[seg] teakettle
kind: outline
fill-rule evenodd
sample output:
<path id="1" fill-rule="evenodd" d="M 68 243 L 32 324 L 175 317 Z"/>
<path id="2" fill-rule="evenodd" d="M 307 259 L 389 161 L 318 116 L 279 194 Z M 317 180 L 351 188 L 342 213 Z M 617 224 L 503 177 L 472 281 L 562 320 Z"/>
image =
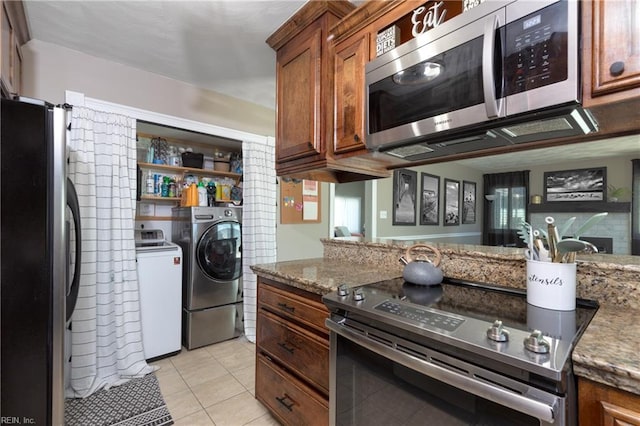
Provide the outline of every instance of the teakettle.
<path id="1" fill-rule="evenodd" d="M 443 279 L 442 271 L 439 267 L 441 260 L 441 252 L 436 248 L 426 244 L 416 244 L 407 248 L 404 256 L 400 257 L 400 261 L 405 264 L 403 272 L 403 277 L 405 281 L 415 284 L 424 285 L 436 285 L 441 283 Z M 432 261 L 427 258 L 425 254 L 420 254 L 414 259 L 411 254 L 412 250 L 420 247 L 428 249 L 434 253 L 435 259 Z"/>

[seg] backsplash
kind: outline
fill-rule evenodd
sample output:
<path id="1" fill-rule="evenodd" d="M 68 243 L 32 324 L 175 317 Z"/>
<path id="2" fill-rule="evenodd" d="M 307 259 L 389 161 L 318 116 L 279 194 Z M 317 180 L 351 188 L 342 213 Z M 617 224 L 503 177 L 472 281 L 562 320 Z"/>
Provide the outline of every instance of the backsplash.
<path id="1" fill-rule="evenodd" d="M 629 213 L 617 213 L 610 213 L 603 219 L 589 230 L 583 237 L 595 237 L 612 238 L 613 242 L 613 254 L 620 255 L 631 255 L 631 242 L 630 238 L 631 230 L 631 217 Z M 555 220 L 556 225 L 561 226 L 570 218 L 575 216 L 577 218 L 566 236 L 569 236 L 590 218 L 595 214 L 593 213 L 530 213 L 530 219 L 533 229 L 541 228 L 546 229 L 545 217 L 552 216 Z"/>

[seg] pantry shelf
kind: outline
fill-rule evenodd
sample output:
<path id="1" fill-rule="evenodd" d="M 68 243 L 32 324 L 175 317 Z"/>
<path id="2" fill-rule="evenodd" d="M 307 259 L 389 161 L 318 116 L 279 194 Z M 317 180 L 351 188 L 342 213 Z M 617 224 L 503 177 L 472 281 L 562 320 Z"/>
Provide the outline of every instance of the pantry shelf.
<path id="1" fill-rule="evenodd" d="M 141 195 L 140 199 L 142 200 L 140 201 L 161 201 L 174 202 L 178 202 L 182 199 L 178 197 L 165 197 L 150 195 Z"/>
<path id="2" fill-rule="evenodd" d="M 153 170 L 185 174 L 194 174 L 202 176 L 223 177 L 231 178 L 237 181 L 240 179 L 242 175 L 237 173 L 194 168 L 175 166 L 160 164 L 139 162 L 138 164 L 141 169 Z M 152 197 L 156 199 L 160 197 Z"/>

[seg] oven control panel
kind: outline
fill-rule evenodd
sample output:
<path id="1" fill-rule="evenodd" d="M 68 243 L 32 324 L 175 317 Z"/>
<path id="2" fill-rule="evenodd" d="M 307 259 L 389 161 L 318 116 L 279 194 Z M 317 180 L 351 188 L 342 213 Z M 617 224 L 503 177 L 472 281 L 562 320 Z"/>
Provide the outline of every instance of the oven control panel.
<path id="1" fill-rule="evenodd" d="M 464 319 L 438 313 L 427 310 L 413 307 L 387 300 L 373 307 L 378 310 L 420 323 L 422 325 L 438 328 L 449 332 L 453 332 L 465 321 Z"/>

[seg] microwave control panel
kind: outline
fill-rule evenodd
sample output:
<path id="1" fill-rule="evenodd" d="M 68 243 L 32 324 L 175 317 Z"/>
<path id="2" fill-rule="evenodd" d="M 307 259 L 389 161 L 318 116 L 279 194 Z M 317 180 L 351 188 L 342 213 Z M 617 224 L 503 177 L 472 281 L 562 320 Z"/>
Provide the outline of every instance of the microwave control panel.
<path id="1" fill-rule="evenodd" d="M 506 25 L 505 32 L 505 54 L 504 61 L 505 95 L 510 95 L 523 92 L 558 82 L 567 79 L 568 40 L 567 5 L 566 1 L 561 1 Z"/>

